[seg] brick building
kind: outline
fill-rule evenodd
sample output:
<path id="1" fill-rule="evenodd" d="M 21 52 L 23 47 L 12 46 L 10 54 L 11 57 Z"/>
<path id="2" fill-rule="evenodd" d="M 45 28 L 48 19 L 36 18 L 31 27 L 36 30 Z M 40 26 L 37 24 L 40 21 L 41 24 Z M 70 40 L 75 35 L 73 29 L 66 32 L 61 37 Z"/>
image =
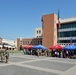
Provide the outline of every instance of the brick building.
<path id="1" fill-rule="evenodd" d="M 58 18 L 56 14 L 53 13 L 53 14 L 44 15 L 42 18 L 42 25 L 43 33 L 42 40 L 42 44 L 48 48 L 51 46 L 58 44 L 57 43 L 57 26 L 56 22 Z"/>
<path id="2" fill-rule="evenodd" d="M 36 29 L 36 33 L 40 30 L 42 33 L 41 34 L 37 34 L 35 35 L 37 36 L 41 36 L 41 38 L 27 38 L 29 39 L 24 38 L 20 39 L 20 38 L 17 39 L 17 43 L 18 49 L 20 45 L 24 46 L 25 45 L 30 45 L 28 44 L 36 45 L 41 44 L 47 47 L 48 49 L 50 46 L 57 45 L 57 43 L 63 46 L 68 45 L 70 45 L 70 41 L 72 38 L 72 44 L 73 42 L 76 46 L 76 17 L 61 19 L 59 19 L 60 21 L 60 28 L 58 28 L 58 17 L 56 14 L 52 13 L 52 14 L 43 15 L 42 18 L 42 28 L 39 29 L 39 28 Z"/>
<path id="3" fill-rule="evenodd" d="M 60 28 L 58 28 L 58 16 L 57 15 L 53 13 L 54 14 L 51 14 L 43 15 L 42 20 L 42 27 L 43 31 L 42 42 L 43 45 L 49 48 L 49 47 L 57 44 L 57 43 L 63 46 L 70 45 L 70 41 L 71 42 L 75 45 L 76 45 L 76 17 L 68 18 L 63 18 L 65 19 L 60 18 L 59 21 L 60 19 Z"/>
<path id="4" fill-rule="evenodd" d="M 32 46 L 42 44 L 42 38 L 18 38 L 17 40 L 17 44 L 18 50 L 22 44 L 22 48 L 23 47 L 27 45 L 34 45 Z"/>

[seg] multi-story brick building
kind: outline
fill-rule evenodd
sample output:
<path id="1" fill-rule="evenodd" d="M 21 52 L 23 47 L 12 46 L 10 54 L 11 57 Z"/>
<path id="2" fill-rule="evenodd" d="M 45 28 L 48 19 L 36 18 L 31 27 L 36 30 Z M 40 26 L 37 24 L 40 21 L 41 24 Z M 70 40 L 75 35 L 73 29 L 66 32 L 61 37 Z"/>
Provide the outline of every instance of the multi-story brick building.
<path id="1" fill-rule="evenodd" d="M 18 38 L 17 40 L 17 44 L 18 50 L 22 44 L 22 48 L 23 47 L 27 45 L 34 45 L 32 46 L 42 44 L 42 38 Z"/>
<path id="2" fill-rule="evenodd" d="M 51 46 L 56 45 L 58 43 L 61 45 L 66 46 L 64 45 L 69 45 L 70 43 L 71 38 L 72 40 L 72 41 L 75 45 L 76 43 L 76 17 L 63 19 L 60 19 L 60 23 L 61 27 L 59 29 L 58 26 L 58 16 L 56 14 L 52 13 L 52 14 L 43 15 L 42 18 L 42 28 L 40 28 L 42 29 L 36 28 L 35 33 L 36 35 L 34 36 L 37 38 L 33 38 L 25 39 L 26 38 L 19 39 L 21 38 L 17 39 L 17 44 L 18 48 L 22 43 L 23 47 L 25 45 L 31 44 L 34 45 L 41 44 L 47 47 L 48 48 Z M 41 38 L 40 38 L 36 36 L 41 36 Z M 40 34 L 36 34 L 37 33 L 42 33 Z M 39 40 L 39 44 L 38 42 Z"/>
<path id="3" fill-rule="evenodd" d="M 43 31 L 42 44 L 47 47 L 49 48 L 49 47 L 57 44 L 57 43 L 64 46 L 67 45 L 69 45 L 71 40 L 72 40 L 72 44 L 73 42 L 76 46 L 76 17 L 68 18 L 64 19 L 60 19 L 60 28 L 58 28 L 58 16 L 57 15 L 53 13 L 53 14 L 44 15 L 42 18 L 42 27 Z"/>

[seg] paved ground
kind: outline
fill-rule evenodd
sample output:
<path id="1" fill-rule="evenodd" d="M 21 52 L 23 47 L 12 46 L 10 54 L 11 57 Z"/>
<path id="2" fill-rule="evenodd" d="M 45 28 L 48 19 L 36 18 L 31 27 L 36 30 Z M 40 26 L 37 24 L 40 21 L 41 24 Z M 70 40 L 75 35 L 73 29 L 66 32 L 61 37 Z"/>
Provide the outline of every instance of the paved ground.
<path id="1" fill-rule="evenodd" d="M 28 55 L 16 54 L 11 54 L 10 56 L 9 63 L 0 63 L 0 75 L 76 75 L 76 59 L 71 59 L 57 58 L 48 57 L 40 56 L 40 57 Z"/>

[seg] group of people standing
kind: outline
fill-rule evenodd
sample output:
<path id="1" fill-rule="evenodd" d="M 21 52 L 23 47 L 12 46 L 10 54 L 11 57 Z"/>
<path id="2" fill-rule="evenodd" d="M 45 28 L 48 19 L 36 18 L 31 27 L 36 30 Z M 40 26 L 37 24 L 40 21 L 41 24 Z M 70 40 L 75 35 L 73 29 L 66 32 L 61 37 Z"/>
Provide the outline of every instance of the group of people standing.
<path id="1" fill-rule="evenodd" d="M 66 58 L 76 58 L 76 52 L 76 51 L 72 50 L 71 51 L 69 50 L 52 50 L 52 53 L 54 57 Z M 75 56 L 75 57 L 74 57 L 74 56 Z"/>
<path id="2" fill-rule="evenodd" d="M 30 55 L 43 56 L 58 57 L 61 58 L 70 58 L 74 55 L 76 54 L 76 51 L 69 51 L 65 50 L 67 51 L 63 50 L 57 50 L 59 49 L 55 50 L 48 50 L 36 49 L 25 49 L 23 50 L 24 54 Z"/>
<path id="3" fill-rule="evenodd" d="M 24 48 L 23 53 L 27 55 L 32 55 L 41 56 L 46 55 L 47 57 L 47 50 L 37 49 L 25 49 Z"/>

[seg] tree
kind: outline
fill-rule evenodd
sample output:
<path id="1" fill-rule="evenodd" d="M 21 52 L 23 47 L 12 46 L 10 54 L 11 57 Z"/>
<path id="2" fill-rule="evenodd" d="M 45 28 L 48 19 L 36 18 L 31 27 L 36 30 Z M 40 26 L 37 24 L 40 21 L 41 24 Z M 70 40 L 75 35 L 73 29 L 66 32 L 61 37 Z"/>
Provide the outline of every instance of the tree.
<path id="1" fill-rule="evenodd" d="M 21 46 L 20 44 L 20 49 L 18 50 L 23 50 L 22 44 Z"/>

